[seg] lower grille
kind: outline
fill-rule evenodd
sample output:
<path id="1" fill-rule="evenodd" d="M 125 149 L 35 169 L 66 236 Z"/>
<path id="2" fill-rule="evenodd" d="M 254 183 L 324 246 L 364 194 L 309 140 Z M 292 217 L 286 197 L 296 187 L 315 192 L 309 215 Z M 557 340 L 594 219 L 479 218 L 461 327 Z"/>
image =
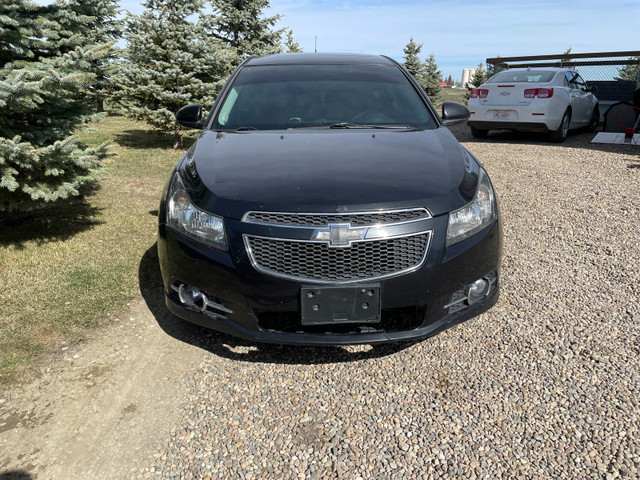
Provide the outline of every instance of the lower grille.
<path id="1" fill-rule="evenodd" d="M 358 242 L 347 248 L 332 248 L 323 243 L 294 241 L 245 235 L 246 246 L 253 264 L 259 270 L 265 273 L 297 280 L 323 282 L 345 282 L 370 280 L 404 273 L 418 268 L 424 260 L 429 245 L 431 233 L 427 232 L 415 235 L 396 238 Z"/>
<path id="2" fill-rule="evenodd" d="M 422 325 L 426 311 L 426 306 L 420 306 L 392 309 L 382 309 L 381 322 L 377 324 L 338 324 L 303 326 L 301 322 L 301 316 L 299 312 L 278 312 L 262 310 L 255 310 L 254 312 L 259 328 L 270 331 L 288 333 L 321 333 L 350 334 L 405 331 L 416 329 Z"/>

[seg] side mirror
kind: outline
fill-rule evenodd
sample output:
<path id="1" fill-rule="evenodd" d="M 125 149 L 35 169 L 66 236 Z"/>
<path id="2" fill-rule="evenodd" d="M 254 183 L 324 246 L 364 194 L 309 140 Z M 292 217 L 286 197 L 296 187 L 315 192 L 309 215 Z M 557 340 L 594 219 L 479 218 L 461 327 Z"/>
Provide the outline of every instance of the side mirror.
<path id="1" fill-rule="evenodd" d="M 183 126 L 190 128 L 195 128 L 200 129 L 204 126 L 204 121 L 202 118 L 202 104 L 190 104 L 181 108 L 176 114 L 176 120 Z"/>
<path id="2" fill-rule="evenodd" d="M 464 122 L 470 117 L 470 113 L 468 109 L 459 103 L 447 101 L 443 103 L 442 108 L 442 116 L 443 122 L 445 126 L 449 126 L 459 124 Z"/>

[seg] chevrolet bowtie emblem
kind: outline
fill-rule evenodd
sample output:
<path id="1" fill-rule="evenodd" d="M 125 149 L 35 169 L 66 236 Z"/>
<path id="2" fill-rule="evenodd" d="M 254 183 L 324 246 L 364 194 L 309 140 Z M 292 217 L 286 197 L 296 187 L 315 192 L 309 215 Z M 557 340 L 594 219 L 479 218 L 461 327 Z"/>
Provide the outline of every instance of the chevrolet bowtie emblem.
<path id="1" fill-rule="evenodd" d="M 316 229 L 313 234 L 311 239 L 312 241 L 325 242 L 329 244 L 329 247 L 350 247 L 352 242 L 364 239 L 367 232 L 367 228 L 352 228 L 350 223 L 330 223 L 324 228 Z"/>
<path id="2" fill-rule="evenodd" d="M 504 91 L 499 94 L 502 96 L 506 96 L 510 95 L 510 92 L 506 91 Z"/>

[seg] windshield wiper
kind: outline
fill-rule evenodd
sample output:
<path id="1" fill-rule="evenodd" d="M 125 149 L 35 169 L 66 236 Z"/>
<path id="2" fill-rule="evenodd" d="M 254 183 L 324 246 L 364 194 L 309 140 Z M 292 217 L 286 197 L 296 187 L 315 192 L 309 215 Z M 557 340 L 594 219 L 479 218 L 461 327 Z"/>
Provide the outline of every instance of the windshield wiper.
<path id="1" fill-rule="evenodd" d="M 242 126 L 235 129 L 233 130 L 236 131 L 253 131 L 258 130 L 254 127 L 250 126 Z"/>
<path id="2" fill-rule="evenodd" d="M 334 129 L 414 129 L 417 128 L 410 125 L 383 125 L 361 124 L 357 124 L 346 122 L 341 122 L 330 125 L 329 128 Z"/>

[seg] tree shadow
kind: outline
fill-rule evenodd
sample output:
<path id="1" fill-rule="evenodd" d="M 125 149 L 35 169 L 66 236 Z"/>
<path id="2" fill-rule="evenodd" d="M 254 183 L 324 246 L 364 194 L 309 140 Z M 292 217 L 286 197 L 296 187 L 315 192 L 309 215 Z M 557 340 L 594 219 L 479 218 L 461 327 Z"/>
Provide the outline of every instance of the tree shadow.
<path id="1" fill-rule="evenodd" d="M 380 358 L 397 353 L 413 345 L 419 341 L 409 341 L 353 347 L 331 346 L 301 346 L 260 343 L 242 339 L 189 323 L 173 315 L 165 306 L 162 280 L 158 260 L 156 243 L 144 253 L 139 266 L 139 285 L 141 294 L 147 306 L 164 332 L 178 340 L 210 352 L 215 355 L 228 359 L 249 362 L 288 364 L 318 364 L 351 362 L 373 358 Z"/>
<path id="2" fill-rule="evenodd" d="M 40 245 L 53 241 L 64 241 L 79 233 L 104 223 L 99 217 L 102 209 L 91 205 L 85 198 L 63 202 L 33 212 L 15 213 L 6 214 L 0 218 L 0 246 L 14 245 L 17 249 L 25 249 L 25 242 L 36 241 Z"/>
<path id="3" fill-rule="evenodd" d="M 0 472 L 0 480 L 34 480 L 33 476 L 27 472 L 23 470 L 9 470 Z"/>
<path id="4" fill-rule="evenodd" d="M 129 129 L 116 134 L 113 140 L 118 144 L 124 147 L 135 149 L 153 149 L 157 148 L 166 149 L 173 149 L 173 135 L 150 130 L 142 129 Z M 183 132 L 183 145 L 181 150 L 187 150 L 195 141 L 196 137 L 189 133 L 186 137 Z"/>

